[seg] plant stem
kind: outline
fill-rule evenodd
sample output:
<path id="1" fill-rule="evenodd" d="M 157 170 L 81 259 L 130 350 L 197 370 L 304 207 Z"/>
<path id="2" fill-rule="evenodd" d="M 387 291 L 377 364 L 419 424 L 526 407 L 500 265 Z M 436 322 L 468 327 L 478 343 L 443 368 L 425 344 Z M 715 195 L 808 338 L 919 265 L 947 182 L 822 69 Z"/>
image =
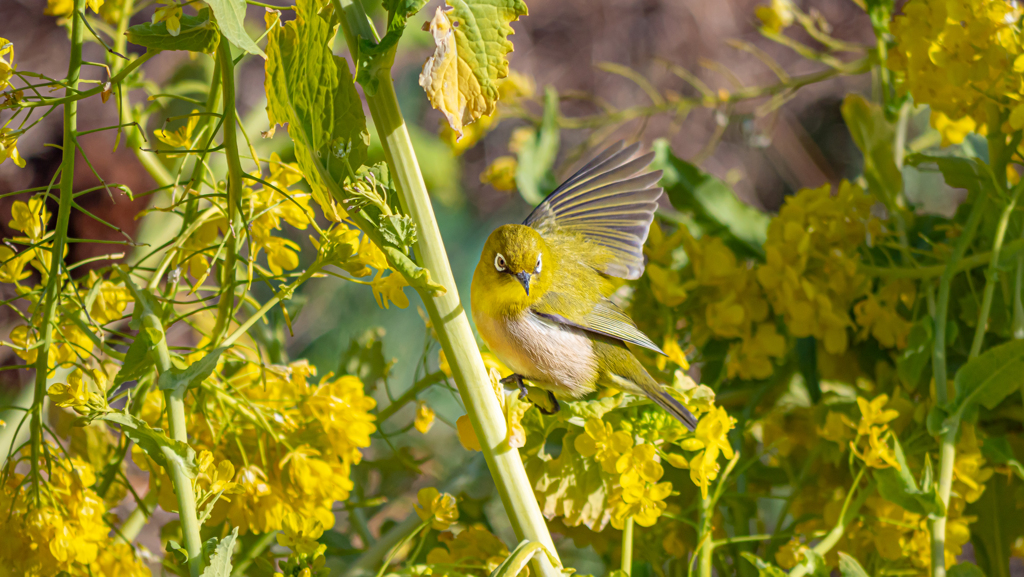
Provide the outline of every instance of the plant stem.
<path id="1" fill-rule="evenodd" d="M 445 374 L 439 371 L 427 375 L 414 384 L 393 402 L 379 412 L 377 416 L 377 421 L 378 425 L 389 418 L 392 415 L 417 397 L 419 393 L 433 385 L 444 380 Z"/>
<path id="2" fill-rule="evenodd" d="M 73 199 L 74 167 L 77 148 L 75 137 L 77 126 L 77 100 L 70 100 L 63 105 L 63 146 L 60 170 L 60 194 L 57 221 L 50 250 L 50 262 L 43 300 L 40 322 L 42 345 L 38 348 L 35 366 L 34 394 L 31 412 L 31 474 L 34 496 L 37 504 L 40 496 L 40 460 L 42 456 L 43 412 L 46 395 L 46 382 L 50 372 L 49 357 L 53 344 L 53 325 L 61 291 L 61 280 L 64 273 L 63 257 Z M 74 0 L 71 28 L 71 50 L 66 85 L 66 96 L 77 93 L 82 62 L 82 49 L 84 34 L 83 16 L 85 8 L 85 0 Z"/>
<path id="3" fill-rule="evenodd" d="M 1024 179 L 1014 187 L 1011 198 L 1002 212 L 998 223 L 991 253 L 991 259 L 986 274 L 986 283 L 984 289 L 982 302 L 970 351 L 969 358 L 973 358 L 980 354 L 987 326 L 995 288 L 998 281 L 998 264 L 1001 250 L 1009 223 L 1021 193 L 1024 188 Z M 1017 297 L 1018 301 L 1020 297 L 1018 293 Z"/>
<path id="4" fill-rule="evenodd" d="M 390 552 L 383 562 L 376 575 L 376 577 L 383 577 L 392 560 L 403 546 L 414 537 L 429 526 L 431 520 L 429 519 L 422 521 L 416 526 L 414 530 L 405 535 L 391 550 Z"/>
<path id="5" fill-rule="evenodd" d="M 845 532 L 846 528 L 856 516 L 869 495 L 873 494 L 874 488 L 873 483 L 862 489 L 855 502 L 852 496 L 856 493 L 867 467 L 863 467 L 857 474 L 845 499 L 837 524 L 813 547 L 813 551 L 821 556 L 827 554 L 841 539 Z M 803 577 L 811 568 L 809 564 L 803 563 L 793 568 L 788 577 Z"/>
<path id="6" fill-rule="evenodd" d="M 950 263 L 913 268 L 907 267 L 882 267 L 863 264 L 858 264 L 858 271 L 868 276 L 894 279 L 898 278 L 915 279 L 923 279 L 939 277 L 945 272 L 949 264 Z M 979 252 L 963 258 L 953 266 L 954 274 L 975 268 L 989 263 L 991 259 L 991 252 Z M 1011 241 L 1004 244 L 1001 259 L 1016 255 L 1024 259 L 1024 238 Z"/>
<path id="7" fill-rule="evenodd" d="M 240 208 L 242 184 L 242 169 L 238 150 L 235 106 L 234 66 L 229 42 L 221 41 L 217 50 L 217 56 L 220 69 L 223 99 L 223 134 L 224 150 L 228 165 L 227 194 L 229 230 L 231 237 L 228 241 L 227 253 L 221 268 L 221 293 L 216 322 L 211 339 L 214 347 L 219 346 L 230 323 L 235 303 L 236 262 L 243 230 Z"/>
<path id="8" fill-rule="evenodd" d="M 517 450 L 505 444 L 505 419 L 493 391 L 449 265 L 443 242 L 403 116 L 400 111 L 389 69 L 383 69 L 377 74 L 378 88 L 375 94 L 367 96 L 367 102 L 405 213 L 416 223 L 419 240 L 414 247 L 418 263 L 429 271 L 432 278 L 448 289 L 445 294 L 436 296 L 420 293 L 450 365 L 456 382 L 517 539 L 540 542 L 552 555 L 558 555 Z M 333 0 L 351 53 L 358 54 L 359 40 L 379 42 L 379 37 L 358 0 Z M 555 577 L 559 574 L 546 555 L 536 555 L 532 562 L 537 574 L 543 577 Z"/>
<path id="9" fill-rule="evenodd" d="M 203 565 L 202 543 L 196 508 L 195 495 L 191 480 L 179 462 L 173 459 L 168 461 L 169 468 L 168 472 L 178 501 L 179 519 L 186 551 L 188 555 L 188 565 L 191 577 L 199 577 Z M 171 439 L 187 444 L 187 423 L 184 404 L 185 387 L 163 390 L 168 419 L 168 426 Z M 142 319 L 144 327 L 158 332 L 162 338 L 156 344 L 156 366 L 158 373 L 162 374 L 172 368 L 170 355 L 163 327 L 159 319 L 154 314 L 146 314 Z"/>
<path id="10" fill-rule="evenodd" d="M 631 573 L 633 558 L 633 542 L 634 520 L 632 515 L 625 520 L 622 533 L 621 569 L 624 574 L 628 577 Z"/>
<path id="11" fill-rule="evenodd" d="M 712 565 L 714 546 L 713 540 L 711 539 L 713 527 L 712 522 L 713 516 L 714 498 L 710 496 L 701 500 L 701 531 L 699 536 L 699 540 L 702 544 L 699 551 L 698 566 L 698 573 L 699 577 L 712 577 Z"/>

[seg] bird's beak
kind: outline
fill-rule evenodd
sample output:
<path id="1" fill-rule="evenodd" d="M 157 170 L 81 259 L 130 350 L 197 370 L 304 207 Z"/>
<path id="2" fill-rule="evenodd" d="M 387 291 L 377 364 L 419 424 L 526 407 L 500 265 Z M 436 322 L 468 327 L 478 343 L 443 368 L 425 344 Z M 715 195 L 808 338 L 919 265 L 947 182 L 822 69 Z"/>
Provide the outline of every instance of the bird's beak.
<path id="1" fill-rule="evenodd" d="M 522 285 L 528 296 L 530 291 L 530 286 L 531 274 L 524 271 L 514 275 Z"/>

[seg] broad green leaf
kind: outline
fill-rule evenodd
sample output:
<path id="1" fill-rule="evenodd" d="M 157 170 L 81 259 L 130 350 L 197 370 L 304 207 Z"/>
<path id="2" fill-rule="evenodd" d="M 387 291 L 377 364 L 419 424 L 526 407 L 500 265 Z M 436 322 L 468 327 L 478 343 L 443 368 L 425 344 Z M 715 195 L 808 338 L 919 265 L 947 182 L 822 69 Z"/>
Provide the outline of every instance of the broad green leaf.
<path id="1" fill-rule="evenodd" d="M 529 477 L 534 483 L 533 489 L 544 516 L 549 519 L 560 516 L 567 526 L 584 525 L 596 532 L 602 531 L 609 523 L 611 514 L 609 503 L 613 489 L 611 475 L 603 472 L 600 464 L 593 459 L 584 458 L 574 449 L 575 438 L 584 432 L 575 426 L 561 438 L 561 451 L 556 458 L 544 449 L 549 435 L 533 426 L 539 421 L 544 422 L 536 415 L 537 411 L 528 411 L 523 420 L 523 425 L 528 427 L 527 445 L 520 450 L 528 457 L 524 463 Z"/>
<path id="2" fill-rule="evenodd" d="M 1005 436 L 992 436 L 985 439 L 982 448 L 982 452 L 987 459 L 993 464 L 998 464 L 1005 465 L 1017 475 L 1022 480 L 1024 480 L 1024 465 L 1017 459 L 1012 447 Z"/>
<path id="3" fill-rule="evenodd" d="M 768 215 L 738 199 L 732 189 L 722 181 L 705 173 L 695 166 L 673 155 L 667 140 L 660 139 L 652 143 L 656 156 L 651 168 L 663 169 L 664 175 L 661 182 L 674 208 L 680 212 L 692 213 L 695 221 L 703 228 L 706 234 L 714 234 L 722 238 L 732 249 L 754 257 L 763 256 L 763 245 L 767 236 L 767 230 L 770 219 Z"/>
<path id="4" fill-rule="evenodd" d="M 1024 536 L 1024 517 L 1015 505 L 1021 502 L 1021 483 L 992 479 L 986 486 L 985 490 L 977 501 L 968 505 L 964 512 L 965 515 L 976 516 L 977 521 L 971 525 L 971 541 L 974 547 L 974 558 L 981 571 L 986 575 L 999 576 L 1010 575 L 1007 571 L 1014 544 L 1020 536 Z M 984 449 L 991 439 L 985 439 Z"/>
<path id="5" fill-rule="evenodd" d="M 144 421 L 127 413 L 116 412 L 104 414 L 99 418 L 108 422 L 119 425 L 127 437 L 138 445 L 147 455 L 164 468 L 169 469 L 171 465 L 177 465 L 190 478 L 195 478 L 198 471 L 195 451 L 186 443 L 173 440 L 166 436 L 161 429 L 153 429 Z"/>
<path id="6" fill-rule="evenodd" d="M 251 54 L 257 54 L 266 58 L 265 54 L 245 31 L 244 22 L 247 4 L 244 0 L 206 0 L 212 10 L 219 28 L 224 37 L 234 46 Z"/>
<path id="7" fill-rule="evenodd" d="M 839 560 L 839 570 L 842 577 L 869 577 L 867 573 L 857 560 L 857 559 L 844 552 L 840 551 L 838 552 Z"/>
<path id="8" fill-rule="evenodd" d="M 517 165 L 515 177 L 517 189 L 526 201 L 532 205 L 538 205 L 557 187 L 552 170 L 558 153 L 560 141 L 560 132 L 557 122 L 559 111 L 559 101 L 557 91 L 552 87 L 548 87 L 545 92 L 544 111 L 540 128 L 531 137 L 523 142 L 517 154 Z"/>
<path id="9" fill-rule="evenodd" d="M 231 559 L 238 533 L 238 527 L 234 526 L 231 533 L 218 542 L 207 566 L 200 577 L 230 577 L 232 570 L 232 561 Z"/>
<path id="10" fill-rule="evenodd" d="M 158 385 L 161 390 L 171 390 L 192 388 L 201 384 L 215 369 L 221 355 L 227 347 L 218 347 L 184 369 L 172 368 L 161 374 L 158 381 Z"/>
<path id="11" fill-rule="evenodd" d="M 330 219 L 337 221 L 344 217 L 344 210 L 337 206 L 330 191 L 362 165 L 365 159 L 369 138 L 361 103 L 346 61 L 333 55 L 328 45 L 334 34 L 333 12 L 329 12 L 331 22 L 318 12 L 318 0 L 297 0 L 296 18 L 270 31 L 267 52 L 265 88 L 268 100 L 267 110 L 272 129 L 276 124 L 288 124 L 288 132 L 294 142 L 296 158 L 316 200 Z"/>
<path id="12" fill-rule="evenodd" d="M 988 182 L 983 170 L 975 160 L 966 158 L 949 156 L 935 156 L 920 154 L 912 154 L 905 159 L 905 163 L 916 167 L 926 163 L 933 163 L 937 165 L 943 176 L 947 185 L 954 188 L 962 188 L 974 193 L 980 192 L 984 184 Z"/>
<path id="13" fill-rule="evenodd" d="M 955 410 L 965 411 L 975 404 L 980 404 L 990 410 L 995 408 L 1002 400 L 1022 386 L 1021 376 L 1024 372 L 1024 340 L 1013 340 L 994 347 L 969 361 L 958 370 L 954 379 L 956 390 Z"/>
<path id="14" fill-rule="evenodd" d="M 877 484 L 879 495 L 911 512 L 923 515 L 940 515 L 943 510 L 943 505 L 933 487 L 929 487 L 927 491 L 920 489 L 915 480 L 907 463 L 899 441 L 893 436 L 894 452 L 899 468 L 873 469 L 873 474 Z"/>
<path id="15" fill-rule="evenodd" d="M 841 111 L 852 138 L 864 156 L 864 175 L 868 182 L 869 188 L 890 208 L 894 206 L 895 201 L 903 187 L 902 175 L 894 160 L 893 138 L 894 130 L 880 106 L 870 103 L 858 94 L 848 94 L 841 105 Z"/>
<path id="16" fill-rule="evenodd" d="M 184 15 L 180 19 L 180 31 L 177 36 L 173 36 L 168 32 L 166 22 L 152 23 L 144 23 L 129 27 L 126 34 L 129 42 L 153 50 L 181 50 L 194 52 L 213 53 L 217 47 L 220 35 L 216 25 L 211 21 L 209 9 L 203 9 L 195 16 Z"/>
<path id="17" fill-rule="evenodd" d="M 403 250 L 408 250 L 416 241 L 416 229 L 415 224 L 409 216 L 400 214 L 389 216 L 381 216 L 380 231 L 385 241 Z"/>
<path id="18" fill-rule="evenodd" d="M 404 277 L 411 287 L 419 291 L 424 291 L 434 296 L 446 293 L 446 288 L 432 280 L 428 269 L 416 265 L 405 252 L 390 246 L 384 246 L 383 251 L 390 266 Z"/>
<path id="19" fill-rule="evenodd" d="M 499 95 L 497 81 L 508 75 L 508 62 L 505 56 L 514 48 L 508 36 L 514 32 L 509 24 L 528 12 L 523 0 L 449 0 L 450 13 L 439 6 L 428 26 L 435 42 L 435 53 L 428 59 L 420 76 L 420 82 L 433 106 L 444 113 L 453 131 L 461 135 L 463 126 L 494 112 Z"/>
<path id="20" fill-rule="evenodd" d="M 985 577 L 985 573 L 976 565 L 968 561 L 963 561 L 947 569 L 947 577 Z"/>
<path id="21" fill-rule="evenodd" d="M 114 384 L 119 385 L 126 382 L 138 379 L 155 368 L 153 364 L 149 359 L 149 352 L 153 350 L 153 344 L 150 340 L 146 331 L 139 331 L 126 353 L 122 364 L 114 378 Z"/>
<path id="22" fill-rule="evenodd" d="M 562 566 L 558 561 L 541 543 L 524 539 L 517 546 L 505 559 L 503 562 L 490 573 L 490 577 L 514 577 L 521 572 L 535 555 L 540 554 L 545 554 L 556 568 Z"/>

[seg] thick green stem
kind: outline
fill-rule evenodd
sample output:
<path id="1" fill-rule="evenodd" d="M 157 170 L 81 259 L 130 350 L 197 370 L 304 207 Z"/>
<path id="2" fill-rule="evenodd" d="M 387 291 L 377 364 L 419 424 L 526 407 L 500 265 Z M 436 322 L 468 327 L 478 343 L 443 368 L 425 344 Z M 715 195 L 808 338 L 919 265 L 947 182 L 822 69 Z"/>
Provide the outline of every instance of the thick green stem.
<path id="1" fill-rule="evenodd" d="M 188 557 L 188 565 L 191 577 L 198 577 L 203 566 L 202 543 L 198 520 L 195 495 L 191 479 L 176 460 L 168 460 L 169 468 L 168 472 L 178 503 L 179 520 Z M 187 422 L 184 403 L 185 387 L 180 387 L 175 389 L 165 390 L 164 395 L 168 421 L 168 428 L 171 439 L 187 444 Z M 143 326 L 147 329 L 155 331 L 161 336 L 156 346 L 156 366 L 158 373 L 162 374 L 172 368 L 170 355 L 163 327 L 159 319 L 154 314 L 146 314 L 143 318 Z"/>
<path id="2" fill-rule="evenodd" d="M 43 305 L 39 321 L 42 345 L 38 348 L 35 366 L 34 394 L 31 412 L 31 469 L 34 493 L 37 503 L 39 498 L 40 468 L 43 428 L 42 416 L 46 394 L 46 381 L 51 369 L 49 362 L 49 353 L 53 346 L 53 327 L 61 290 L 61 280 L 64 274 L 63 254 L 67 239 L 67 233 L 73 201 L 74 168 L 76 152 L 77 100 L 70 100 L 63 105 L 63 147 L 60 171 L 60 195 L 56 227 L 53 236 L 47 282 L 44 290 Z M 84 34 L 83 16 L 85 8 L 85 0 L 75 0 L 72 16 L 70 61 L 66 81 L 66 95 L 70 96 L 77 92 L 82 62 L 82 49 Z"/>
<path id="3" fill-rule="evenodd" d="M 938 495 L 944 507 L 948 507 L 952 484 L 956 450 L 955 446 L 959 420 L 956 416 L 944 423 L 946 427 L 940 447 L 940 466 L 938 478 Z M 947 514 L 936 518 L 930 521 L 932 576 L 939 577 L 946 575 L 945 558 L 945 539 L 947 519 Z"/>
<path id="4" fill-rule="evenodd" d="M 405 213 L 415 221 L 419 239 L 414 249 L 419 263 L 429 271 L 433 280 L 447 288 L 447 293 L 437 296 L 424 295 L 423 300 L 448 361 L 517 539 L 540 542 L 553 556 L 557 553 L 518 452 L 506 443 L 505 419 L 492 388 L 450 268 L 443 242 L 403 116 L 400 110 L 389 70 L 384 69 L 377 76 L 379 85 L 375 94 L 367 97 L 368 105 Z M 379 38 L 358 0 L 334 0 L 335 7 L 341 17 L 341 23 L 351 54 L 357 54 L 360 39 L 376 43 Z M 537 574 L 543 577 L 554 577 L 560 574 L 545 555 L 536 555 L 532 563 Z"/>
<path id="5" fill-rule="evenodd" d="M 988 204 L 988 198 L 982 190 L 976 198 L 963 231 L 954 248 L 953 254 L 947 264 L 940 280 L 934 325 L 933 360 L 933 372 L 935 380 L 936 401 L 939 406 L 944 406 L 948 403 L 947 387 L 946 344 L 946 328 L 952 280 L 956 273 L 958 263 L 962 260 L 967 249 L 973 241 L 978 226 Z"/>
<path id="6" fill-rule="evenodd" d="M 699 552 L 698 563 L 698 573 L 699 577 L 712 577 L 712 566 L 713 554 L 715 546 L 712 539 L 714 506 L 714 497 L 710 496 L 703 499 L 701 503 L 701 530 L 699 538 L 701 544 Z"/>
<path id="7" fill-rule="evenodd" d="M 986 273 L 986 282 L 983 293 L 982 303 L 970 351 L 969 358 L 973 358 L 980 354 L 986 331 L 995 288 L 998 282 L 998 263 L 1009 222 L 1024 186 L 1024 179 L 1014 189 L 1012 196 L 1001 214 L 993 244 L 991 260 Z"/>
<path id="8" fill-rule="evenodd" d="M 634 518 L 631 516 L 625 520 L 622 535 L 621 566 L 622 572 L 628 577 L 631 573 L 633 558 L 633 546 Z"/>
<path id="9" fill-rule="evenodd" d="M 221 293 L 216 322 L 212 335 L 212 341 L 215 347 L 219 345 L 226 332 L 234 310 L 235 298 L 236 262 L 243 232 L 243 227 L 240 208 L 242 184 L 242 172 L 237 139 L 237 124 L 235 112 L 234 66 L 230 50 L 230 43 L 223 41 L 218 45 L 217 54 L 220 69 L 223 99 L 223 135 L 224 149 L 228 166 L 227 193 L 229 233 L 227 252 L 221 271 Z"/>
<path id="10" fill-rule="evenodd" d="M 813 547 L 813 551 L 822 557 L 830 552 L 841 539 L 850 523 L 856 517 L 868 496 L 874 492 L 874 485 L 870 484 L 862 490 L 855 501 L 852 496 L 856 493 L 867 468 L 865 467 L 858 472 L 844 501 L 837 524 Z M 790 570 L 789 577 L 802 577 L 808 573 L 812 567 L 807 563 L 803 563 Z"/>

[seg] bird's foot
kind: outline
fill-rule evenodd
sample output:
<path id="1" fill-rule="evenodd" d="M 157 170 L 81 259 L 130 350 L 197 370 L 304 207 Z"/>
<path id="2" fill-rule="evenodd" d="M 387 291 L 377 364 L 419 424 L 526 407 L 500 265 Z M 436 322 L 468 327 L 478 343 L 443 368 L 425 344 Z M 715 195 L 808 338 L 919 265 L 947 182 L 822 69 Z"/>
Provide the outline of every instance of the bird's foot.
<path id="1" fill-rule="evenodd" d="M 519 389 L 520 393 L 520 399 L 525 399 L 528 393 L 526 387 L 524 383 L 523 376 L 518 374 L 513 374 L 499 380 L 502 385 L 515 382 Z"/>
<path id="2" fill-rule="evenodd" d="M 552 407 L 551 410 L 548 410 L 544 407 L 540 405 L 535 405 L 543 414 L 548 415 L 552 415 L 558 413 L 560 410 L 560 405 L 558 401 L 552 392 L 548 390 L 548 399 Z"/>

